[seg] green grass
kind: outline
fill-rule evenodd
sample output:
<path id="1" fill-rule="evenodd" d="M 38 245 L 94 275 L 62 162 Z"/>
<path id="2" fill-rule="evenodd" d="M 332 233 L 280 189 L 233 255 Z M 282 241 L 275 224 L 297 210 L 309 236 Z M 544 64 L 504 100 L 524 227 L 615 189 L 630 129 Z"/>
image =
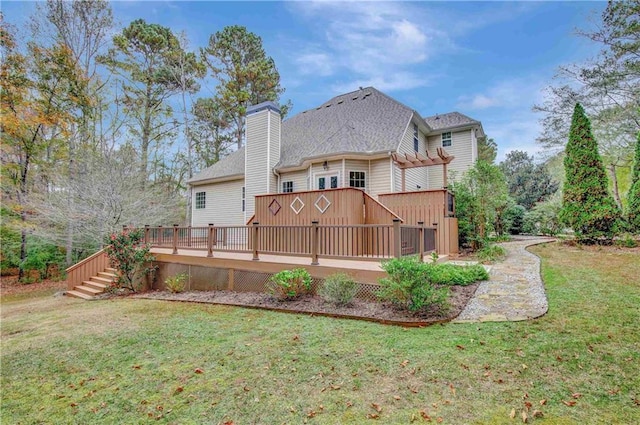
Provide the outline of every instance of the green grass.
<path id="1" fill-rule="evenodd" d="M 414 330 L 357 321 L 303 316 L 220 306 L 126 299 L 92 302 L 45 296 L 2 303 L 2 330 L 1 423 L 135 423 L 216 424 L 231 421 L 236 424 L 278 424 L 282 423 L 339 424 L 377 423 L 368 415 L 379 415 L 378 423 L 426 423 L 420 412 L 449 424 L 522 423 L 521 414 L 527 401 L 535 408 L 545 415 L 533 423 L 566 424 L 634 424 L 640 416 L 640 290 L 638 253 L 611 250 L 600 252 L 548 244 L 534 249 L 543 259 L 543 274 L 550 303 L 550 313 L 535 321 L 511 323 L 449 324 Z M 517 412 L 514 421 L 509 416 L 512 408 Z M 577 403 L 571 408 L 562 401 Z"/>

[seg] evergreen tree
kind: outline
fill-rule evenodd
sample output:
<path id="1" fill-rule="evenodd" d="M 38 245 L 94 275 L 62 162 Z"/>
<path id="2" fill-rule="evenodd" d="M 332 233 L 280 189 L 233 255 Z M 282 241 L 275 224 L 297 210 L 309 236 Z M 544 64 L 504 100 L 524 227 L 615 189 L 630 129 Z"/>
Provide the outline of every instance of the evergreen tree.
<path id="1" fill-rule="evenodd" d="M 564 162 L 566 177 L 564 187 L 563 204 L 560 217 L 563 223 L 573 229 L 579 241 L 585 243 L 591 243 L 602 238 L 611 239 L 616 233 L 620 216 L 620 211 L 607 189 L 608 185 L 605 170 L 598 149 L 597 143 L 593 136 L 590 123 L 582 106 L 578 103 L 575 107 Z"/>
<path id="2" fill-rule="evenodd" d="M 639 131 L 637 138 L 635 149 L 634 165 L 632 172 L 632 184 L 628 193 L 628 220 L 632 231 L 636 233 L 640 233 L 640 133 Z"/>

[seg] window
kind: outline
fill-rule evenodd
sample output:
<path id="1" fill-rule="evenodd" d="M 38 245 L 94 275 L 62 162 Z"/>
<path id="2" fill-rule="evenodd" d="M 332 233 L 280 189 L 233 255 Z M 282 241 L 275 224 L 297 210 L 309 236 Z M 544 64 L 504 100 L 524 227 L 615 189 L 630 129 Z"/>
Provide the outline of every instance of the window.
<path id="1" fill-rule="evenodd" d="M 282 183 L 282 193 L 289 193 L 293 192 L 293 181 L 286 181 Z"/>
<path id="2" fill-rule="evenodd" d="M 206 192 L 197 192 L 195 198 L 195 208 L 198 209 L 205 209 L 206 205 Z"/>
<path id="3" fill-rule="evenodd" d="M 451 132 L 445 132 L 447 133 L 442 133 L 442 147 L 447 147 L 452 146 L 452 137 Z"/>
<path id="4" fill-rule="evenodd" d="M 413 133 L 414 150 L 415 152 L 419 152 L 419 142 L 418 131 L 418 127 L 415 123 L 413 126 L 414 135 Z"/>
<path id="5" fill-rule="evenodd" d="M 245 212 L 245 200 L 246 192 L 245 187 L 242 187 L 242 212 Z"/>
<path id="6" fill-rule="evenodd" d="M 362 189 L 366 188 L 365 173 L 366 172 L 358 171 L 350 171 L 349 176 L 349 186 L 351 187 L 358 188 L 362 188 Z"/>

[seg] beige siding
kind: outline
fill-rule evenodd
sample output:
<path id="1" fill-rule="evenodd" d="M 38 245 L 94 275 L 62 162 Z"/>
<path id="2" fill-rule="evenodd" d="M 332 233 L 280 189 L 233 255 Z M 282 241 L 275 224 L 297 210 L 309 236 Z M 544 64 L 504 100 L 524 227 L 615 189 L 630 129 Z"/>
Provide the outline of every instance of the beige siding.
<path id="1" fill-rule="evenodd" d="M 282 193 L 282 182 L 291 181 L 293 182 L 293 188 L 294 192 L 305 191 L 309 190 L 308 181 L 308 169 L 284 173 L 281 174 L 280 185 L 278 192 Z"/>
<path id="2" fill-rule="evenodd" d="M 269 182 L 268 193 L 277 193 L 282 189 L 277 187 L 278 181 L 276 174 L 272 170 L 278 162 L 280 158 L 281 144 L 280 145 L 281 133 L 280 116 L 272 111 L 269 111 L 269 125 L 270 129 L 268 170 Z"/>
<path id="3" fill-rule="evenodd" d="M 428 172 L 426 167 L 420 167 L 406 170 L 405 181 L 405 191 L 412 191 L 419 190 L 418 186 L 422 189 L 426 189 L 428 186 Z M 414 141 L 413 132 L 414 134 L 413 122 L 411 122 L 407 128 L 404 135 L 398 151 L 400 153 L 405 153 L 414 154 Z M 401 170 L 397 167 L 394 166 L 394 192 L 402 191 L 402 185 Z M 426 155 L 426 138 L 424 133 L 419 128 L 418 132 L 419 144 L 419 154 Z"/>
<path id="4" fill-rule="evenodd" d="M 244 180 L 236 180 L 232 181 L 192 187 L 192 194 L 194 199 L 192 213 L 192 226 L 197 227 L 202 226 L 206 226 L 210 223 L 221 226 L 226 225 L 242 225 L 245 223 L 242 208 L 242 188 L 244 184 Z M 205 192 L 206 196 L 205 209 L 195 209 L 195 194 L 199 192 Z"/>
<path id="5" fill-rule="evenodd" d="M 370 174 L 368 178 L 368 184 L 369 194 L 374 197 L 382 193 L 387 193 L 391 192 L 391 169 L 392 163 L 389 157 L 383 159 L 370 161 Z"/>
<path id="6" fill-rule="evenodd" d="M 448 166 L 448 180 L 459 180 L 466 171 L 473 166 L 474 160 L 474 152 L 476 149 L 472 137 L 471 128 L 456 132 L 452 132 L 452 145 L 445 148 L 446 152 L 456 157 Z M 429 176 L 430 188 L 442 188 L 443 182 L 443 175 L 442 166 L 429 167 Z M 428 137 L 428 146 L 430 151 L 435 154 L 436 148 L 442 146 L 441 139 L 441 134 Z"/>

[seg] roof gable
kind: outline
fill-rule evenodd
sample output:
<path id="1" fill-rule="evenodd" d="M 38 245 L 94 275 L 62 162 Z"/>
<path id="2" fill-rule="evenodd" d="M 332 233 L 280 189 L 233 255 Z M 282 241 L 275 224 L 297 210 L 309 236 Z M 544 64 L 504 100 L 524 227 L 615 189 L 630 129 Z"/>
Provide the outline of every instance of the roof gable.
<path id="1" fill-rule="evenodd" d="M 230 154 L 216 163 L 198 173 L 186 182 L 191 183 L 210 180 L 237 175 L 244 175 L 245 169 L 245 148 L 243 147 Z"/>
<path id="2" fill-rule="evenodd" d="M 473 119 L 465 115 L 458 112 L 452 112 L 450 113 L 440 114 L 429 117 L 424 118 L 425 122 L 434 130 L 439 130 L 480 124 L 479 121 Z"/>

